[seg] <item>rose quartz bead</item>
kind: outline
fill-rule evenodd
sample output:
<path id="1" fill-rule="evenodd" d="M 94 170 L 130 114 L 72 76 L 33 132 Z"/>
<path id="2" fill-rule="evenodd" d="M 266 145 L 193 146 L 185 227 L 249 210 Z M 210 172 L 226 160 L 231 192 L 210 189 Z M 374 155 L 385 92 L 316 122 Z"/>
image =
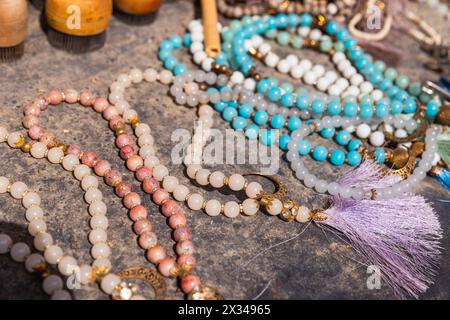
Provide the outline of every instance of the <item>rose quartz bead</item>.
<path id="1" fill-rule="evenodd" d="M 122 180 L 122 176 L 120 172 L 116 170 L 112 169 L 105 175 L 105 181 L 109 186 L 113 186 L 113 187 L 120 183 Z"/>
<path id="2" fill-rule="evenodd" d="M 200 280 L 197 276 L 193 275 L 188 275 L 184 277 L 183 277 L 181 281 L 181 287 L 182 291 L 186 294 L 188 294 L 194 290 L 197 287 L 201 285 L 201 281 Z"/>
<path id="3" fill-rule="evenodd" d="M 63 97 L 61 91 L 57 90 L 51 90 L 48 94 L 47 96 L 49 103 L 53 105 L 57 105 L 61 103 L 63 101 Z"/>
<path id="4" fill-rule="evenodd" d="M 190 271 L 194 269 L 196 265 L 196 260 L 194 256 L 190 254 L 183 254 L 178 257 L 177 261 L 181 268 L 182 268 L 187 271 Z"/>
<path id="5" fill-rule="evenodd" d="M 101 113 L 109 106 L 108 100 L 102 97 L 101 98 L 97 98 L 94 103 L 93 108 L 96 112 Z"/>
<path id="6" fill-rule="evenodd" d="M 126 145 L 121 148 L 119 154 L 122 159 L 126 160 L 131 157 L 131 156 L 135 154 L 135 152 L 134 148 L 130 145 Z"/>
<path id="7" fill-rule="evenodd" d="M 178 242 L 188 240 L 191 238 L 191 234 L 188 228 L 186 227 L 182 227 L 174 230 L 173 234 L 174 240 Z"/>
<path id="8" fill-rule="evenodd" d="M 40 136 L 39 141 L 47 146 L 47 147 L 55 143 L 56 142 L 56 138 L 55 138 L 54 134 L 50 133 L 44 133 Z"/>
<path id="9" fill-rule="evenodd" d="M 119 113 L 117 109 L 113 106 L 108 106 L 103 110 L 102 114 L 105 119 L 109 121 L 110 120 L 119 115 Z"/>
<path id="10" fill-rule="evenodd" d="M 138 241 L 140 246 L 144 249 L 149 249 L 157 245 L 157 237 L 155 233 L 151 232 L 145 232 L 139 236 L 139 240 Z"/>
<path id="11" fill-rule="evenodd" d="M 151 194 L 160 188 L 160 184 L 159 181 L 153 178 L 148 178 L 144 179 L 142 187 L 143 187 L 144 192 Z"/>
<path id="12" fill-rule="evenodd" d="M 39 95 L 34 99 L 33 104 L 35 104 L 39 106 L 41 111 L 43 111 L 47 109 L 48 107 L 48 101 L 46 97 L 42 95 Z"/>
<path id="13" fill-rule="evenodd" d="M 93 167 L 96 163 L 97 159 L 97 155 L 93 152 L 92 151 L 88 151 L 84 153 L 81 159 L 81 162 L 89 167 Z"/>
<path id="14" fill-rule="evenodd" d="M 147 232 L 151 232 L 153 228 L 151 222 L 147 219 L 143 219 L 136 221 L 133 225 L 133 229 L 135 233 L 139 235 L 144 233 Z"/>
<path id="15" fill-rule="evenodd" d="M 170 227 L 173 229 L 176 229 L 181 227 L 185 227 L 187 223 L 186 215 L 183 213 L 178 213 L 171 216 L 170 217 L 168 222 Z"/>
<path id="16" fill-rule="evenodd" d="M 157 204 L 160 205 L 165 201 L 169 199 L 169 193 L 165 190 L 160 188 L 155 191 L 152 196 L 153 201 Z"/>
<path id="17" fill-rule="evenodd" d="M 74 144 L 70 144 L 68 147 L 67 152 L 69 154 L 76 155 L 74 156 L 79 157 L 82 152 L 82 150 L 79 146 Z"/>
<path id="18" fill-rule="evenodd" d="M 117 147 L 120 148 L 121 148 L 127 145 L 131 145 L 133 141 L 132 140 L 131 136 L 125 133 L 123 134 L 122 134 L 117 137 L 115 142 Z"/>
<path id="19" fill-rule="evenodd" d="M 166 258 L 161 261 L 158 266 L 158 269 L 161 274 L 166 277 L 174 276 L 177 268 L 175 260 L 173 258 L 169 257 L 170 258 Z"/>
<path id="20" fill-rule="evenodd" d="M 183 213 L 183 211 L 180 205 L 175 201 L 171 199 L 168 200 L 163 203 L 162 208 L 162 214 L 163 212 L 164 216 L 169 217 L 175 214 L 179 213 Z"/>
<path id="21" fill-rule="evenodd" d="M 136 176 L 137 180 L 142 182 L 143 181 L 147 178 L 151 178 L 152 176 L 152 170 L 146 166 L 142 166 L 136 170 Z"/>
<path id="22" fill-rule="evenodd" d="M 126 181 L 122 181 L 116 185 L 115 190 L 116 194 L 120 197 L 122 198 L 126 196 L 127 194 L 131 192 L 132 188 L 132 186 L 130 182 Z"/>
<path id="23" fill-rule="evenodd" d="M 127 159 L 126 164 L 127 168 L 132 171 L 136 171 L 138 168 L 143 166 L 144 162 L 144 160 L 138 155 L 132 155 Z"/>
<path id="24" fill-rule="evenodd" d="M 156 245 L 148 250 L 146 254 L 147 258 L 151 263 L 156 264 L 157 264 L 165 258 L 166 258 L 166 253 L 164 248 L 158 245 Z"/>
<path id="25" fill-rule="evenodd" d="M 131 220 L 136 221 L 147 218 L 148 213 L 147 209 L 143 206 L 141 205 L 137 205 L 130 210 L 129 213 Z"/>
<path id="26" fill-rule="evenodd" d="M 109 125 L 110 129 L 115 130 L 116 130 L 117 126 L 120 125 L 125 125 L 125 122 L 121 116 L 116 116 L 109 120 Z"/>
<path id="27" fill-rule="evenodd" d="M 36 140 L 38 140 L 44 132 L 44 129 L 39 125 L 35 125 L 31 127 L 30 127 L 28 131 L 28 133 L 31 139 Z"/>
<path id="28" fill-rule="evenodd" d="M 94 167 L 94 170 L 97 175 L 102 177 L 105 176 L 107 172 L 111 170 L 111 166 L 109 162 L 105 160 L 101 160 L 97 162 Z"/>
<path id="29" fill-rule="evenodd" d="M 27 115 L 23 118 L 22 122 L 25 128 L 29 129 L 30 128 L 35 125 L 39 125 L 40 123 L 40 122 L 39 118 L 33 115 Z"/>
<path id="30" fill-rule="evenodd" d="M 189 254 L 194 254 L 195 252 L 195 248 L 194 243 L 190 240 L 186 240 L 184 241 L 178 242 L 176 245 L 176 251 L 178 255 Z"/>
<path id="31" fill-rule="evenodd" d="M 80 103 L 84 106 L 88 107 L 93 105 L 96 99 L 95 94 L 89 91 L 82 91 L 80 94 Z"/>
<path id="32" fill-rule="evenodd" d="M 78 91 L 74 89 L 68 89 L 64 91 L 64 93 L 65 101 L 70 104 L 74 104 L 74 103 L 78 102 L 79 94 L 78 96 Z"/>
<path id="33" fill-rule="evenodd" d="M 141 197 L 135 192 L 129 192 L 123 199 L 124 205 L 129 209 L 133 208 L 136 206 L 141 204 Z"/>
<path id="34" fill-rule="evenodd" d="M 34 104 L 30 104 L 26 106 L 24 112 L 25 115 L 30 115 L 39 116 L 40 114 L 40 109 L 38 105 Z"/>

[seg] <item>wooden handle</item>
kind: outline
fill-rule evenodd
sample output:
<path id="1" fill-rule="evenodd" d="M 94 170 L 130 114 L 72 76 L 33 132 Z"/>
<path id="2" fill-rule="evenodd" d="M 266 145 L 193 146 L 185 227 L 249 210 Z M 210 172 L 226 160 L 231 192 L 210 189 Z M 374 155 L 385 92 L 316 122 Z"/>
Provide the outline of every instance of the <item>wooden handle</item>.
<path id="1" fill-rule="evenodd" d="M 202 15 L 203 25 L 205 37 L 205 51 L 209 57 L 214 57 L 218 56 L 221 50 L 220 41 L 220 36 L 217 28 L 218 18 L 216 0 L 201 0 Z"/>
<path id="2" fill-rule="evenodd" d="M 123 12 L 127 14 L 140 16 L 142 15 L 146 15 L 159 9 L 162 3 L 162 0 L 114 0 L 114 4 L 116 8 Z"/>
<path id="3" fill-rule="evenodd" d="M 13 47 L 21 43 L 26 39 L 27 33 L 28 12 L 26 0 L 2 0 L 0 3 L 0 47 L 5 48 Z"/>

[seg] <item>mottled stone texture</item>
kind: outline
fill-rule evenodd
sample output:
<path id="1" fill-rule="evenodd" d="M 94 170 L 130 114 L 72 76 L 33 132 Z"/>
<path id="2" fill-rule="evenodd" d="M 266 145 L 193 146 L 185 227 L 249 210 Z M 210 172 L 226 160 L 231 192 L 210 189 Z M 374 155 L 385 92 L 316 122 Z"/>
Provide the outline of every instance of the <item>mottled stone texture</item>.
<path id="1" fill-rule="evenodd" d="M 383 282 L 381 290 L 368 290 L 366 286 L 366 268 L 361 264 L 351 248 L 312 225 L 299 236 L 303 227 L 296 223 L 287 223 L 261 213 L 254 217 L 241 217 L 231 220 L 224 217 L 211 218 L 200 212 L 187 214 L 197 247 L 198 273 L 205 282 L 217 287 L 226 298 L 305 299 L 372 299 L 395 298 Z M 74 87 L 80 89 L 88 87 L 103 95 L 108 94 L 108 86 L 119 73 L 129 71 L 131 67 L 162 67 L 156 56 L 159 41 L 170 35 L 182 34 L 187 24 L 198 12 L 189 1 L 169 1 L 162 7 L 154 24 L 139 26 L 131 25 L 116 17 L 112 18 L 105 47 L 96 52 L 83 55 L 73 55 L 51 48 L 40 26 L 39 13 L 34 7 L 30 7 L 30 23 L 25 57 L 15 64 L 0 65 L 1 82 L 0 91 L 0 122 L 12 130 L 21 130 L 21 117 L 23 104 L 43 89 Z M 79 261 L 91 262 L 87 238 L 89 217 L 79 184 L 69 173 L 45 160 L 36 160 L 2 144 L 0 148 L 0 174 L 15 180 L 22 180 L 41 195 L 50 231 L 66 251 L 74 255 Z M 160 84 L 152 85 L 144 83 L 128 91 L 127 95 L 143 120 L 151 125 L 161 159 L 183 183 L 188 183 L 183 166 L 170 163 L 170 152 L 175 143 L 171 141 L 171 132 L 177 128 L 192 129 L 195 117 L 195 110 L 175 105 L 167 94 L 167 88 Z M 113 134 L 99 115 L 83 107 L 62 105 L 45 112 L 42 123 L 59 135 L 62 141 L 79 143 L 83 148 L 94 150 L 121 170 L 126 171 L 115 147 Z M 126 267 L 148 265 L 132 231 L 131 224 L 122 205 L 110 188 L 102 184 L 110 222 L 109 235 L 112 245 L 114 272 Z M 18 298 L 35 299 L 45 298 L 35 277 L 26 273 L 23 267 L 3 255 L 0 259 L 0 298 L 14 299 Z M 14 239 L 30 242 L 24 218 L 24 210 L 19 203 L 4 195 L 0 196 L 0 229 L 13 233 Z M 427 58 L 414 41 L 394 32 L 388 39 L 403 49 L 406 56 L 400 69 L 416 81 L 435 76 L 423 70 L 420 62 Z M 448 249 L 450 245 L 448 232 L 449 214 L 448 205 L 436 200 L 449 198 L 449 193 L 443 190 L 435 180 L 427 178 L 416 190 L 427 197 L 439 214 L 444 230 L 443 248 Z M 286 162 L 282 159 L 278 175 L 284 180 L 295 199 L 315 207 L 323 206 L 326 200 L 303 187 L 293 176 Z M 445 249 L 436 283 L 421 298 L 430 299 L 450 298 L 449 289 L 450 256 Z M 165 220 L 146 196 L 145 203 L 150 209 L 156 232 L 165 246 L 170 249 L 173 244 Z M 214 166 L 227 173 L 257 171 L 258 165 L 228 165 Z M 103 299 L 107 297 L 96 288 L 75 291 L 75 297 L 85 299 Z M 314 171 L 323 173 L 324 177 L 336 176 L 335 168 L 307 161 Z M 168 299 L 182 299 L 174 281 L 169 281 Z M 331 67 L 326 58 L 306 49 L 298 54 L 312 57 Z M 213 195 L 223 200 L 236 198 L 227 192 L 213 191 Z M 190 63 L 184 50 L 176 54 L 185 62 Z M 226 129 L 224 123 L 216 116 L 218 129 Z M 143 284 L 148 295 L 152 291 Z"/>

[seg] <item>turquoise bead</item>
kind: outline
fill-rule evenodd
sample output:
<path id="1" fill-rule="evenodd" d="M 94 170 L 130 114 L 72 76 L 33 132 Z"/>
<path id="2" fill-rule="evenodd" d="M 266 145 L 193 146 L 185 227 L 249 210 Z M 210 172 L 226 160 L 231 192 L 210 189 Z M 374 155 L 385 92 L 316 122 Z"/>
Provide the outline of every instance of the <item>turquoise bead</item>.
<path id="1" fill-rule="evenodd" d="M 303 45 L 303 40 L 301 36 L 293 36 L 292 39 L 292 47 L 296 49 L 301 49 Z"/>
<path id="2" fill-rule="evenodd" d="M 272 87 L 277 86 L 278 84 L 278 80 L 274 78 L 269 78 L 265 79 L 267 80 L 271 88 Z"/>
<path id="3" fill-rule="evenodd" d="M 429 94 L 423 93 L 421 93 L 419 97 L 421 102 L 425 104 L 429 102 L 432 98 Z"/>
<path id="4" fill-rule="evenodd" d="M 268 146 L 272 145 L 275 141 L 276 136 L 273 130 L 263 130 L 261 133 L 261 135 L 260 140 L 262 144 Z"/>
<path id="5" fill-rule="evenodd" d="M 363 56 L 363 51 L 359 48 L 354 48 L 350 50 L 349 49 L 348 56 L 351 60 L 355 60 Z"/>
<path id="6" fill-rule="evenodd" d="M 330 139 L 334 136 L 335 132 L 335 128 L 334 127 L 331 127 L 327 128 L 323 128 L 320 132 L 321 136 L 326 139 Z"/>
<path id="7" fill-rule="evenodd" d="M 344 98 L 344 102 L 347 103 L 356 103 L 357 101 L 357 97 L 353 95 L 348 95 Z"/>
<path id="8" fill-rule="evenodd" d="M 281 82 L 280 88 L 286 91 L 287 92 L 291 93 L 294 89 L 294 87 L 291 83 L 287 82 L 283 82 L 282 84 Z"/>
<path id="9" fill-rule="evenodd" d="M 376 117 L 380 118 L 380 119 L 385 117 L 389 114 L 389 110 L 388 105 L 387 105 L 383 103 L 378 103 L 376 106 Z"/>
<path id="10" fill-rule="evenodd" d="M 356 60 L 355 65 L 358 70 L 362 70 L 367 66 L 369 62 L 368 62 L 367 58 L 363 57 L 361 57 Z"/>
<path id="11" fill-rule="evenodd" d="M 395 98 L 398 92 L 400 91 L 398 87 L 394 85 L 390 87 L 387 91 L 387 95 L 391 98 Z"/>
<path id="12" fill-rule="evenodd" d="M 295 99 L 293 94 L 289 92 L 288 92 L 284 94 L 283 94 L 281 98 L 281 104 L 285 107 L 291 107 L 294 103 L 294 101 Z"/>
<path id="13" fill-rule="evenodd" d="M 282 135 L 279 140 L 279 147 L 283 150 L 285 151 L 288 150 L 288 145 L 291 139 L 292 138 L 288 135 Z"/>
<path id="14" fill-rule="evenodd" d="M 341 111 L 341 105 L 339 101 L 331 101 L 328 103 L 327 110 L 330 115 L 339 115 Z"/>
<path id="15" fill-rule="evenodd" d="M 302 122 L 301 121 L 298 117 L 291 117 L 288 122 L 288 130 L 293 131 L 298 130 L 296 129 L 300 128 Z"/>
<path id="16" fill-rule="evenodd" d="M 173 71 L 176 76 L 179 75 L 183 75 L 187 70 L 187 69 L 184 65 L 181 64 L 177 65 L 174 69 L 174 71 Z"/>
<path id="17" fill-rule="evenodd" d="M 260 93 L 265 94 L 270 88 L 270 82 L 265 79 L 264 79 L 260 81 L 257 86 L 257 89 Z"/>
<path id="18" fill-rule="evenodd" d="M 341 150 L 334 150 L 331 152 L 330 161 L 333 165 L 338 166 L 342 165 L 345 161 L 345 153 Z"/>
<path id="19" fill-rule="evenodd" d="M 301 26 L 310 26 L 312 22 L 312 15 L 308 13 L 304 13 L 302 14 L 301 15 Z"/>
<path id="20" fill-rule="evenodd" d="M 305 110 L 309 107 L 310 101 L 308 96 L 298 96 L 296 103 L 296 105 L 299 109 L 304 110 Z"/>
<path id="21" fill-rule="evenodd" d="M 353 102 L 346 102 L 344 106 L 344 115 L 347 117 L 354 117 L 356 116 L 358 111 L 358 107 L 357 103 Z"/>
<path id="22" fill-rule="evenodd" d="M 343 28 L 341 29 L 337 32 L 336 36 L 339 41 L 342 41 L 346 39 L 349 35 L 349 31 L 346 29 Z"/>
<path id="23" fill-rule="evenodd" d="M 261 111 L 257 111 L 254 116 L 254 121 L 256 124 L 261 126 L 266 124 L 268 120 L 269 117 L 267 112 L 265 111 L 259 110 Z"/>
<path id="24" fill-rule="evenodd" d="M 409 93 L 414 96 L 416 96 L 416 97 L 420 95 L 422 91 L 421 84 L 422 83 L 416 82 L 412 83 L 411 83 L 408 89 Z"/>
<path id="25" fill-rule="evenodd" d="M 402 113 L 403 109 L 403 103 L 397 100 L 392 100 L 390 105 L 391 107 L 391 112 L 393 115 Z"/>
<path id="26" fill-rule="evenodd" d="M 244 104 L 240 106 L 239 111 L 239 115 L 245 118 L 250 118 L 251 114 L 252 114 L 254 109 L 253 108 L 250 104 Z"/>
<path id="27" fill-rule="evenodd" d="M 287 15 L 283 13 L 280 13 L 276 15 L 276 17 L 279 28 L 286 28 L 288 26 L 289 20 Z"/>
<path id="28" fill-rule="evenodd" d="M 240 131 L 245 128 L 247 124 L 247 120 L 245 118 L 238 116 L 239 117 L 235 117 L 232 121 L 232 126 L 234 130 Z"/>
<path id="29" fill-rule="evenodd" d="M 337 52 L 343 52 L 345 51 L 345 47 L 343 43 L 344 42 L 339 41 L 335 43 L 334 46 L 334 50 Z"/>
<path id="30" fill-rule="evenodd" d="M 170 38 L 170 39 L 173 45 L 173 49 L 174 48 L 176 49 L 181 47 L 182 45 L 183 40 L 181 36 L 177 35 L 175 35 Z"/>
<path id="31" fill-rule="evenodd" d="M 380 163 L 384 163 L 385 161 L 385 152 L 384 150 L 380 148 L 376 148 L 374 152 L 374 156 L 376 161 Z"/>
<path id="32" fill-rule="evenodd" d="M 372 105 L 366 104 L 361 104 L 360 107 L 360 117 L 364 119 L 370 119 L 373 115 L 373 110 Z"/>
<path id="33" fill-rule="evenodd" d="M 373 105 L 374 100 L 372 96 L 368 95 L 363 95 L 360 99 L 360 103 L 362 104 L 366 104 Z"/>
<path id="34" fill-rule="evenodd" d="M 163 50 L 167 50 L 172 51 L 173 49 L 173 45 L 172 41 L 171 41 L 168 39 L 164 40 L 163 40 L 160 45 L 160 49 Z"/>
<path id="35" fill-rule="evenodd" d="M 362 157 L 361 156 L 357 151 L 349 151 L 347 155 L 348 164 L 351 166 L 358 166 L 361 162 Z"/>
<path id="36" fill-rule="evenodd" d="M 221 112 L 227 107 L 227 103 L 223 102 L 225 101 L 221 101 L 215 104 L 214 105 L 214 109 L 219 112 Z"/>
<path id="37" fill-rule="evenodd" d="M 351 38 L 347 38 L 344 42 L 344 45 L 346 49 L 350 49 L 356 46 L 357 44 L 356 40 L 350 37 Z"/>
<path id="38" fill-rule="evenodd" d="M 311 143 L 307 140 L 301 140 L 299 144 L 298 151 L 300 155 L 306 155 L 310 153 L 311 147 Z"/>
<path id="39" fill-rule="evenodd" d="M 164 67 L 169 70 L 173 70 L 178 63 L 177 59 L 174 57 L 172 56 L 170 56 L 166 58 L 164 62 Z"/>
<path id="40" fill-rule="evenodd" d="M 278 33 L 279 32 L 275 29 L 270 29 L 265 32 L 265 37 L 268 39 L 275 39 L 277 37 Z"/>
<path id="41" fill-rule="evenodd" d="M 386 70 L 386 65 L 384 61 L 379 60 L 374 63 L 376 69 L 380 72 L 384 72 L 385 68 Z"/>
<path id="42" fill-rule="evenodd" d="M 411 98 L 409 98 L 404 101 L 404 112 L 407 113 L 414 113 L 416 111 L 417 105 L 415 99 Z"/>
<path id="43" fill-rule="evenodd" d="M 277 114 L 273 116 L 270 124 L 273 129 L 280 129 L 284 127 L 285 120 L 283 116 L 281 114 Z"/>
<path id="44" fill-rule="evenodd" d="M 351 134 L 348 131 L 344 130 L 340 130 L 336 135 L 336 141 L 338 144 L 343 146 L 348 144 L 351 138 Z"/>
<path id="45" fill-rule="evenodd" d="M 186 47 L 190 47 L 190 46 L 192 43 L 191 37 L 189 33 L 188 33 L 184 35 L 183 40 L 183 45 Z"/>
<path id="46" fill-rule="evenodd" d="M 234 119 L 233 118 L 237 116 L 237 110 L 234 108 L 230 107 L 226 107 L 223 111 L 222 113 L 222 117 L 227 121 L 230 122 Z"/>
<path id="47" fill-rule="evenodd" d="M 384 73 L 385 77 L 393 81 L 397 76 L 398 74 L 396 70 L 397 69 L 391 68 L 387 68 Z"/>
<path id="48" fill-rule="evenodd" d="M 402 89 L 406 89 L 408 87 L 409 83 L 409 79 L 408 77 L 404 75 L 399 75 L 401 76 L 398 76 L 395 82 L 398 87 Z"/>
<path id="49" fill-rule="evenodd" d="M 250 124 L 245 131 L 245 134 L 248 139 L 253 140 L 257 139 L 259 134 L 259 128 L 258 126 L 254 124 Z"/>
<path id="50" fill-rule="evenodd" d="M 309 90 L 307 88 L 303 87 L 299 87 L 296 91 L 297 96 L 308 96 L 309 92 Z"/>
<path id="51" fill-rule="evenodd" d="M 271 101 L 278 101 L 280 98 L 281 94 L 281 90 L 277 87 L 273 87 L 269 90 L 268 97 Z"/>
<path id="52" fill-rule="evenodd" d="M 235 19 L 231 21 L 229 26 L 231 30 L 237 31 L 235 30 L 238 30 L 241 26 L 241 24 L 240 20 Z"/>
<path id="53" fill-rule="evenodd" d="M 370 79 L 371 83 L 377 85 L 383 80 L 383 76 L 381 72 L 377 72 L 378 71 L 374 72 L 374 73 L 370 75 Z"/>
<path id="54" fill-rule="evenodd" d="M 325 108 L 325 102 L 321 99 L 314 99 L 312 105 L 312 112 L 315 114 L 320 114 L 324 112 Z"/>
<path id="55" fill-rule="evenodd" d="M 391 87 L 393 86 L 393 84 L 392 80 L 386 78 L 384 79 L 379 83 L 379 87 L 383 92 L 387 90 Z"/>
<path id="56" fill-rule="evenodd" d="M 331 35 L 336 35 L 338 33 L 339 29 L 339 24 L 337 22 L 333 21 L 328 21 L 325 28 L 327 33 Z"/>
<path id="57" fill-rule="evenodd" d="M 284 32 L 279 32 L 277 36 L 277 41 L 279 44 L 284 46 L 289 44 L 290 38 L 290 34 L 287 32 L 282 31 Z"/>
<path id="58" fill-rule="evenodd" d="M 300 22 L 300 17 L 299 15 L 294 13 L 290 13 L 288 16 L 288 26 L 292 28 L 296 27 Z"/>
<path id="59" fill-rule="evenodd" d="M 167 50 L 160 50 L 158 53 L 158 58 L 163 61 L 166 59 L 172 54 L 171 51 Z"/>
<path id="60" fill-rule="evenodd" d="M 358 148 L 362 146 L 362 144 L 361 140 L 357 139 L 353 139 L 348 143 L 347 148 L 350 151 L 354 151 L 358 149 Z"/>
<path id="61" fill-rule="evenodd" d="M 402 101 L 406 100 L 408 97 L 409 99 L 409 97 L 408 93 L 404 90 L 399 90 L 395 96 L 395 99 Z"/>
<path id="62" fill-rule="evenodd" d="M 327 159 L 328 151 L 326 147 L 322 146 L 316 146 L 313 151 L 313 155 L 312 153 L 313 158 L 317 161 L 324 161 Z"/>
<path id="63" fill-rule="evenodd" d="M 436 101 L 432 100 L 428 102 L 426 106 L 426 116 L 432 118 L 436 116 L 438 114 L 439 110 L 439 105 Z"/>

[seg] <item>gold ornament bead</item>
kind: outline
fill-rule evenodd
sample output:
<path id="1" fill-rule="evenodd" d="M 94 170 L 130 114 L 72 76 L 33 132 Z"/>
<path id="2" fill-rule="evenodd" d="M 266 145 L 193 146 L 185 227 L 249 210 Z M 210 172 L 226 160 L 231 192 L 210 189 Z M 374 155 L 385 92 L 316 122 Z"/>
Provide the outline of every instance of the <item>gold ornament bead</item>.
<path id="1" fill-rule="evenodd" d="M 442 106 L 441 107 L 436 118 L 437 122 L 438 122 L 443 125 L 449 126 L 450 124 L 450 104 L 446 104 Z"/>
<path id="2" fill-rule="evenodd" d="M 125 133 L 125 131 L 122 127 L 121 129 L 117 129 L 115 132 L 116 137 L 117 136 L 121 136 L 120 135 Z"/>
<path id="3" fill-rule="evenodd" d="M 403 148 L 398 147 L 392 151 L 392 157 L 389 159 L 388 164 L 392 165 L 394 169 L 399 169 L 404 167 L 408 161 L 409 159 L 409 154 L 407 150 Z"/>
<path id="4" fill-rule="evenodd" d="M 22 148 L 26 143 L 25 139 L 21 134 L 16 142 L 15 141 L 14 147 L 18 149 Z"/>
<path id="5" fill-rule="evenodd" d="M 423 153 L 425 150 L 425 143 L 421 141 L 417 141 L 411 146 L 411 150 L 412 154 L 416 157 L 420 157 Z"/>
<path id="6" fill-rule="evenodd" d="M 21 148 L 22 151 L 26 153 L 29 153 L 31 149 L 31 145 L 29 143 L 25 143 Z"/>

